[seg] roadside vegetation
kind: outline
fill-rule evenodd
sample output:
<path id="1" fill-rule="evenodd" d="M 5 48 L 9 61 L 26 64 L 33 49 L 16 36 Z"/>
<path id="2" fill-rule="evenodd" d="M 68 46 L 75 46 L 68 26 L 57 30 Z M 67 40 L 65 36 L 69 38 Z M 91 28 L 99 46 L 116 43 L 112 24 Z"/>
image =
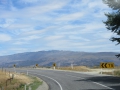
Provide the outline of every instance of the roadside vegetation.
<path id="1" fill-rule="evenodd" d="M 65 70 L 78 71 L 84 71 L 87 72 L 85 71 L 90 71 L 89 68 L 88 68 L 85 66 L 74 66 L 73 68 L 69 66 L 66 67 L 62 67 L 58 68 L 57 66 L 57 69 L 64 70 Z"/>
<path id="2" fill-rule="evenodd" d="M 42 84 L 42 80 L 41 82 L 38 78 L 24 75 L 25 74 L 18 74 L 4 71 L 0 71 L 0 90 L 3 90 L 1 89 L 6 90 L 25 90 L 25 86 L 26 86 L 26 90 L 30 90 L 28 89 L 31 88 L 31 90 L 35 90 L 39 87 L 38 86 Z"/>
<path id="3" fill-rule="evenodd" d="M 116 76 L 120 76 L 120 66 L 116 66 L 116 67 L 112 69 L 107 68 L 103 69 L 105 68 L 102 69 L 102 74 L 104 74 Z M 97 71 L 97 70 L 101 71 L 101 68 L 97 66 L 94 67 L 90 69 L 93 71 Z M 101 73 L 101 72 L 100 71 L 100 73 Z"/>
<path id="4" fill-rule="evenodd" d="M 29 87 L 31 87 L 31 90 L 35 90 L 44 82 L 40 81 L 37 77 L 31 77 L 33 80 L 33 82 L 27 86 L 27 90 L 29 90 Z"/>
<path id="5" fill-rule="evenodd" d="M 120 70 L 115 70 L 114 73 L 114 75 L 119 76 L 120 76 Z"/>
<path id="6" fill-rule="evenodd" d="M 112 75 L 115 76 L 119 76 L 120 78 L 120 70 L 116 70 L 113 72 L 102 72 L 102 74 Z"/>
<path id="7" fill-rule="evenodd" d="M 101 70 L 100 66 L 89 67 L 83 66 L 74 66 L 73 68 L 69 66 L 67 67 L 68 66 L 64 67 L 59 67 L 61 68 L 57 67 L 56 68 L 56 69 L 63 70 L 77 71 L 88 72 L 99 72 L 101 75 Z M 116 76 L 120 76 L 120 67 L 116 66 L 118 67 L 116 67 L 113 69 L 108 69 L 110 68 L 106 69 L 102 69 L 102 74 L 104 74 Z"/>

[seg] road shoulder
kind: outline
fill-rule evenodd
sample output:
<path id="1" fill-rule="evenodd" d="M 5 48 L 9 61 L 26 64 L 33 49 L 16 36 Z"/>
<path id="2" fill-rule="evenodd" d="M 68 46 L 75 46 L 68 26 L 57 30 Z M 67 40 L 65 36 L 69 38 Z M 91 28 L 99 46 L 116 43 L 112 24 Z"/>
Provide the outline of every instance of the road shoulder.
<path id="1" fill-rule="evenodd" d="M 48 90 L 49 88 L 49 87 L 46 82 L 42 80 L 39 78 L 41 82 L 42 81 L 43 82 L 42 85 L 41 85 L 35 90 Z"/>

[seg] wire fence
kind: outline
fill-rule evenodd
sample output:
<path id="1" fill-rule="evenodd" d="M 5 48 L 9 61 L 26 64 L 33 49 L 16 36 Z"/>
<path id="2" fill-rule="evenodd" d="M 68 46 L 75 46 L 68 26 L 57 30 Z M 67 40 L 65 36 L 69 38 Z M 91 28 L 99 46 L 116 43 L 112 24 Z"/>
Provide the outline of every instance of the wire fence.
<path id="1" fill-rule="evenodd" d="M 4 71 L 2 67 L 2 70 L 0 74 L 0 79 L 1 77 L 0 82 L 0 90 L 32 90 L 31 87 L 25 84 L 22 84 L 15 79 L 14 80 L 15 73 L 9 72 L 11 71 L 7 72 L 6 69 Z"/>

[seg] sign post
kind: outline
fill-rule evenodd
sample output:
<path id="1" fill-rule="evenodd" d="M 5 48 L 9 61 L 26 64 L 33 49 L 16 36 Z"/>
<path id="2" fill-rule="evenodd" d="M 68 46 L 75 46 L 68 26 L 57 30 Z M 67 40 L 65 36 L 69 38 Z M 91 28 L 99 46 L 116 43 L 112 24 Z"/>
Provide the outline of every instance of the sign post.
<path id="1" fill-rule="evenodd" d="M 36 64 L 36 67 L 38 67 L 38 64 Z"/>
<path id="2" fill-rule="evenodd" d="M 14 69 L 15 74 L 16 72 L 16 68 L 15 70 L 16 66 L 15 64 L 13 65 Z"/>
<path id="3" fill-rule="evenodd" d="M 53 67 L 55 71 L 56 63 L 53 63 Z"/>
<path id="4" fill-rule="evenodd" d="M 73 70 L 73 64 L 71 62 L 71 67 Z"/>

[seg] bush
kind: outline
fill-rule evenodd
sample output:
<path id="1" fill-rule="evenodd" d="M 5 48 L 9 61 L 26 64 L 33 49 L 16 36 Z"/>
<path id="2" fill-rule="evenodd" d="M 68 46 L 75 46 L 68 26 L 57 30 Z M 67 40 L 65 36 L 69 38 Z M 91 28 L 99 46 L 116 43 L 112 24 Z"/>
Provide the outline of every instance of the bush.
<path id="1" fill-rule="evenodd" d="M 114 70 L 114 75 L 119 76 L 120 76 L 120 70 L 116 70 L 115 72 Z"/>

